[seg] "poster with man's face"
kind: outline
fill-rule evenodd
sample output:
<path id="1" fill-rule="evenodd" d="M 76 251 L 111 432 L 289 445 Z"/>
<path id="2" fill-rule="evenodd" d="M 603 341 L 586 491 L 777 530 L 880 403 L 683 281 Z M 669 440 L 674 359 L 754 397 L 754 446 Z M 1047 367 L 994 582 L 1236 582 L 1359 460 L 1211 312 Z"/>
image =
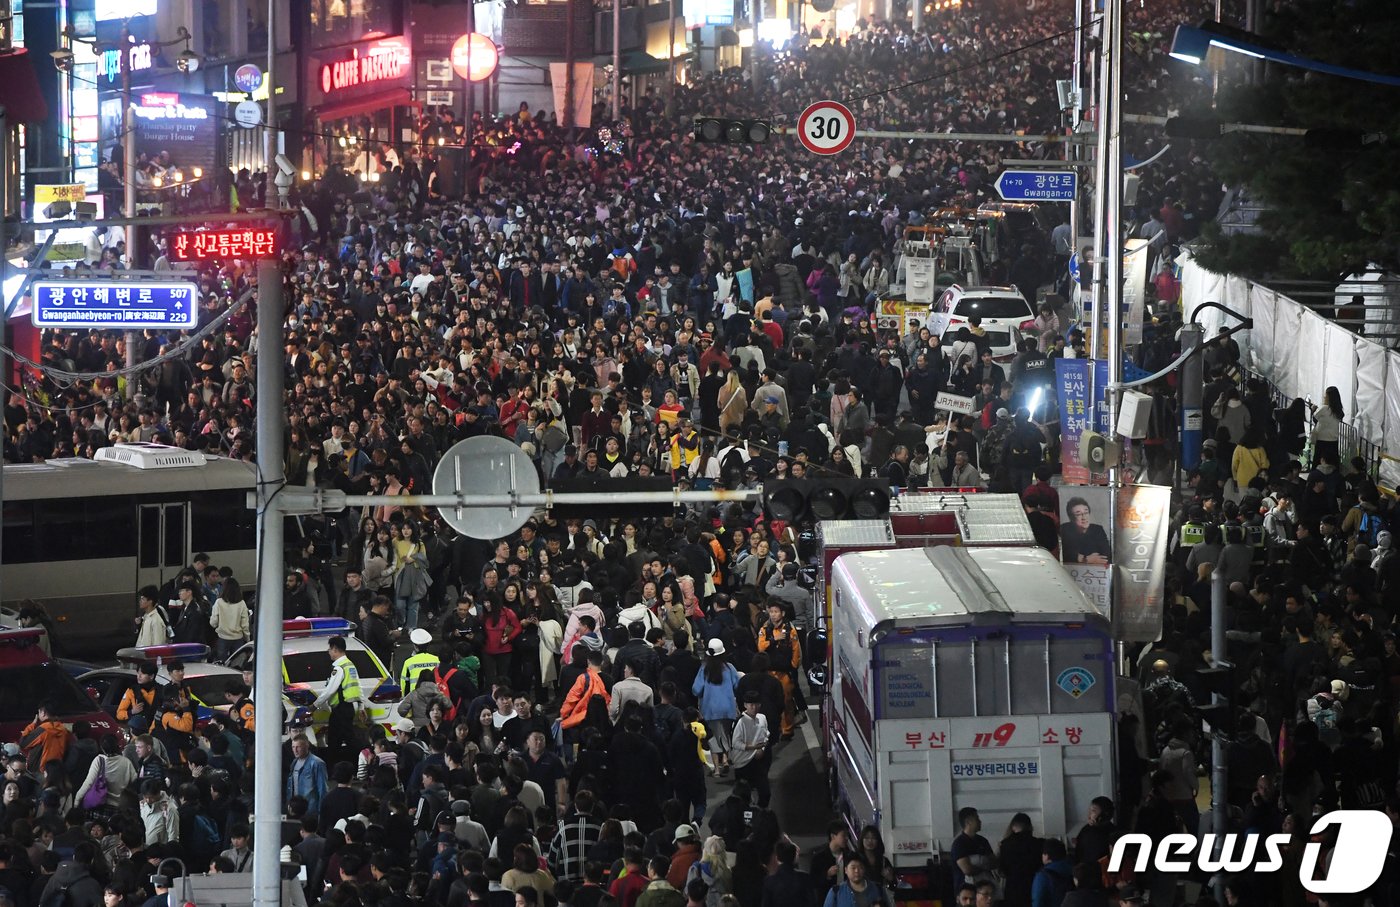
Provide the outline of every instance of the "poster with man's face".
<path id="1" fill-rule="evenodd" d="M 1061 558 L 1066 570 L 1089 599 L 1108 614 L 1110 606 L 1110 576 L 1112 552 L 1108 531 L 1111 519 L 1109 490 L 1105 487 L 1085 486 L 1065 486 L 1060 489 L 1060 524 Z"/>

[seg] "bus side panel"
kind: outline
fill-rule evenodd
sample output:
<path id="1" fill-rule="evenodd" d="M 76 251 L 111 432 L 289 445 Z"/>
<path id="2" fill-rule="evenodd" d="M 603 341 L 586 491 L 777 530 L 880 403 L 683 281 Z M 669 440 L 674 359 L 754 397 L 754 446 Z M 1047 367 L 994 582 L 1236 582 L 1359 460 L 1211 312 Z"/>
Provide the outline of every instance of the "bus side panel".
<path id="1" fill-rule="evenodd" d="M 877 723 L 879 800 L 887 806 L 881 815 L 881 830 L 896 867 L 918 868 L 933 854 L 947 851 L 958 832 L 956 817 L 961 807 L 977 807 L 986 828 L 1005 828 L 1015 813 L 1027 812 L 1039 834 L 1065 837 L 1085 821 L 1091 798 L 1114 793 L 1113 717 L 1106 713 L 1085 714 L 936 719 L 883 720 Z"/>

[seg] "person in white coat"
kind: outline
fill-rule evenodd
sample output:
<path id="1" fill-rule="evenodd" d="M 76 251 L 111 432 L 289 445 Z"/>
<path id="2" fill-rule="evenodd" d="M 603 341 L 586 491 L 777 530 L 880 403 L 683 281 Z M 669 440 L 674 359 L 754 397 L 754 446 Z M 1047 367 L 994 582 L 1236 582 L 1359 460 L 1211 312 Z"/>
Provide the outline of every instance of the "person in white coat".
<path id="1" fill-rule="evenodd" d="M 107 735 L 101 739 L 99 756 L 92 761 L 86 776 L 75 794 L 75 802 L 81 805 L 96 781 L 100 771 L 106 781 L 106 793 L 104 801 L 99 808 L 116 810 L 120 805 L 122 795 L 128 787 L 136 781 L 137 773 L 130 760 L 122 754 L 120 740 L 116 735 Z"/>
<path id="2" fill-rule="evenodd" d="M 159 604 L 159 590 L 154 586 L 146 586 L 141 589 L 138 596 L 138 607 L 141 615 L 137 618 L 138 628 L 136 648 L 168 644 L 170 639 L 169 623 L 163 609 Z"/>

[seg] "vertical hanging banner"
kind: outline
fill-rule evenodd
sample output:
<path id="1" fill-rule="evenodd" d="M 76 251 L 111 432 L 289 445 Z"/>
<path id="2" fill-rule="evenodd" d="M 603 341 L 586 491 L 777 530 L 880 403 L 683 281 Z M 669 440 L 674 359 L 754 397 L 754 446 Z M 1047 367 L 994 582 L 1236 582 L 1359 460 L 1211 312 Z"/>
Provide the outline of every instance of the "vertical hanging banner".
<path id="1" fill-rule="evenodd" d="M 1060 495 L 1061 512 L 1060 539 L 1061 558 L 1066 571 L 1088 598 L 1106 614 L 1111 614 L 1111 569 L 1114 559 L 1108 531 L 1112 520 L 1109 488 L 1091 487 L 1062 488 Z"/>
<path id="2" fill-rule="evenodd" d="M 1122 292 L 1123 333 L 1122 340 L 1124 346 L 1136 346 L 1142 344 L 1145 312 L 1145 295 L 1148 259 L 1150 255 L 1148 239 L 1133 238 L 1127 241 L 1123 256 L 1124 285 Z"/>
<path id="3" fill-rule="evenodd" d="M 1168 546 L 1171 489 L 1164 486 L 1132 485 L 1119 489 L 1113 544 L 1114 579 L 1112 619 L 1115 639 L 1127 642 L 1151 642 L 1160 638 L 1163 617 L 1166 550 Z"/>
<path id="4" fill-rule="evenodd" d="M 589 63 L 574 63 L 573 125 L 579 128 L 590 128 L 593 102 L 596 65 Z M 561 62 L 551 62 L 549 65 L 556 119 L 561 124 L 564 120 L 564 111 L 566 107 L 568 64 Z"/>
<path id="5" fill-rule="evenodd" d="M 1103 360 L 1071 359 L 1055 359 L 1057 401 L 1060 417 L 1062 476 L 1066 485 L 1085 485 L 1107 481 L 1102 475 L 1095 477 L 1080 460 L 1080 436 L 1089 430 L 1108 433 L 1110 421 L 1105 402 L 1105 390 L 1108 382 L 1107 363 Z"/>

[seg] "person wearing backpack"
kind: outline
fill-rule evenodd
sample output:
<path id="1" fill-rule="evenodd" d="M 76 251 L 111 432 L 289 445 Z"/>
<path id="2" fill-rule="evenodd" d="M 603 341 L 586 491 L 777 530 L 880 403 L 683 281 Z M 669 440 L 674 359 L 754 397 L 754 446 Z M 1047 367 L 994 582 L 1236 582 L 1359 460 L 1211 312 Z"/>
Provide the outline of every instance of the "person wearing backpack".
<path id="1" fill-rule="evenodd" d="M 92 868 L 101 858 L 100 846 L 94 841 L 81 841 L 74 848 L 72 859 L 62 862 L 46 884 L 38 900 L 39 907 L 103 907 L 104 885 L 93 875 Z"/>
<path id="2" fill-rule="evenodd" d="M 1359 496 L 1359 502 L 1348 510 L 1341 527 L 1342 534 L 1349 540 L 1349 553 L 1358 545 L 1364 545 L 1370 550 L 1377 546 L 1379 533 L 1386 528 L 1384 519 L 1379 512 L 1379 501 L 1377 493 L 1374 489 L 1364 489 Z"/>
<path id="3" fill-rule="evenodd" d="M 445 720 L 452 721 L 465 705 L 471 702 L 477 695 L 476 679 L 480 668 L 480 660 L 469 643 L 460 643 L 453 649 L 456 659 L 453 664 L 440 664 L 433 669 L 433 681 L 439 693 L 452 705 Z"/>
<path id="4" fill-rule="evenodd" d="M 198 786 L 191 781 L 181 785 L 177 793 L 178 801 L 179 842 L 182 846 L 190 871 L 194 872 L 201 868 L 206 870 L 211 862 L 224 849 L 225 843 L 219 826 L 208 814 L 202 805 Z"/>
<path id="5" fill-rule="evenodd" d="M 1072 865 L 1067 856 L 1066 848 L 1063 842 L 1054 838 L 1045 838 L 1042 849 L 1042 859 L 1043 867 L 1036 875 L 1032 884 L 1032 907 L 1059 907 L 1072 887 Z"/>

